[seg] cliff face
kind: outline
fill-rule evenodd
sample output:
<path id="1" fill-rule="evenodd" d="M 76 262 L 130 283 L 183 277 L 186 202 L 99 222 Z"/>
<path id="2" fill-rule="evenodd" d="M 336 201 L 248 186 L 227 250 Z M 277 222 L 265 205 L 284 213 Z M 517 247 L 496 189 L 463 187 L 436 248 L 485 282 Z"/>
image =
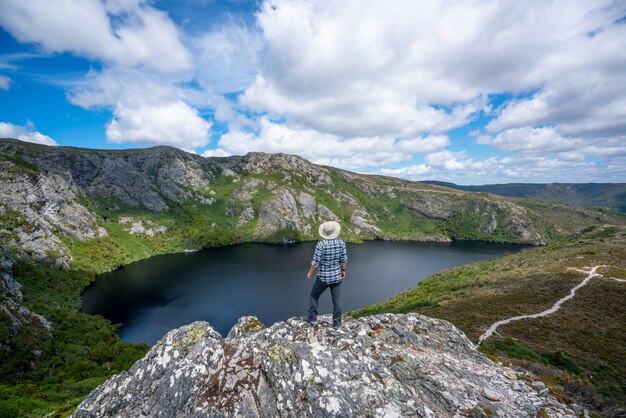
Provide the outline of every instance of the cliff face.
<path id="1" fill-rule="evenodd" d="M 573 410 L 555 400 L 546 390 L 538 391 L 529 384 L 524 375 L 494 364 L 475 349 L 463 333 L 447 322 L 415 314 L 401 315 L 386 314 L 346 321 L 341 331 L 330 330 L 330 318 L 324 317 L 314 329 L 297 317 L 265 329 L 254 317 L 243 317 L 224 340 L 205 322 L 197 322 L 170 332 L 127 372 L 114 376 L 91 393 L 76 411 L 74 417 L 203 417 L 207 416 L 284 417 L 328 416 L 429 417 L 460 416 L 474 417 L 497 416 L 532 416 L 577 417 Z"/>
<path id="2" fill-rule="evenodd" d="M 487 195 L 469 193 L 397 179 L 357 174 L 329 167 L 319 166 L 293 155 L 252 153 L 242 157 L 205 158 L 168 147 L 115 151 L 43 146 L 0 138 L 0 243 L 23 257 L 46 261 L 65 267 L 82 251 L 87 265 L 93 263 L 99 249 L 106 248 L 95 268 L 98 272 L 156 253 L 241 241 L 285 242 L 304 239 L 315 239 L 317 224 L 332 218 L 342 223 L 342 236 L 347 240 L 386 239 L 405 239 L 427 241 L 449 241 L 453 239 L 470 239 L 541 244 L 555 237 L 572 234 L 589 225 L 616 222 L 611 216 L 594 210 L 509 200 Z"/>

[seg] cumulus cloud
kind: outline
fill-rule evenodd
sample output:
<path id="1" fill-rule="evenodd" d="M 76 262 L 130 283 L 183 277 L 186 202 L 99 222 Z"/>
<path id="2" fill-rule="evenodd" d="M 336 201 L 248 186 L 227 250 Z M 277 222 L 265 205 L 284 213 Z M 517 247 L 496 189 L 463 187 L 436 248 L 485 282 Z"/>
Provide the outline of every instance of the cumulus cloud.
<path id="1" fill-rule="evenodd" d="M 569 151 L 583 146 L 585 142 L 579 139 L 563 137 L 555 127 L 546 127 L 536 128 L 524 127 L 520 128 L 509 129 L 492 138 L 488 136 L 482 136 L 477 139 L 477 143 L 491 145 L 501 150 L 510 151 L 520 151 L 524 152 L 531 151 L 537 151 L 542 152 L 551 151 L 556 152 Z"/>
<path id="2" fill-rule="evenodd" d="M 196 110 L 182 101 L 174 102 L 156 105 L 148 105 L 135 107 L 117 106 L 114 112 L 114 118 L 106 125 L 106 135 L 109 142 L 120 143 L 130 142 L 155 145 L 162 144 L 172 145 L 188 150 L 206 146 L 210 139 L 209 132 L 211 124 L 200 116 Z"/>
<path id="3" fill-rule="evenodd" d="M 623 47 L 623 40 L 626 36 L 626 24 L 612 23 L 608 14 L 603 23 L 596 22 L 599 28 L 591 33 L 580 32 L 571 37 L 572 44 L 555 51 L 543 78 L 540 88 L 529 97 L 512 100 L 501 109 L 497 117 L 487 125 L 488 131 L 500 131 L 512 128 L 545 124 L 558 124 L 563 133 L 583 137 L 608 137 L 625 132 L 626 126 L 626 80 L 623 73 L 626 66 L 626 52 Z"/>
<path id="4" fill-rule="evenodd" d="M 204 157 L 227 157 L 233 155 L 228 152 L 222 149 L 206 149 L 201 155 Z"/>
<path id="5" fill-rule="evenodd" d="M 58 1 L 38 0 L 3 2 L 0 17 L 0 25 L 21 42 L 37 43 L 46 52 L 69 52 L 89 58 L 126 66 L 143 65 L 163 71 L 176 71 L 191 68 L 190 54 L 182 43 L 179 32 L 176 26 L 165 13 L 156 9 L 143 0 L 121 1 L 79 0 Z"/>
<path id="6" fill-rule="evenodd" d="M 4 122 L 0 122 L 0 138 L 9 138 L 18 139 L 23 141 L 46 145 L 54 146 L 59 145 L 50 137 L 35 130 L 32 122 L 28 122 L 27 124 L 22 126 Z"/>
<path id="7" fill-rule="evenodd" d="M 112 109 L 113 117 L 106 127 L 106 137 L 108 141 L 116 143 L 136 143 L 154 145 L 170 145 L 190 151 L 196 148 L 204 148 L 210 140 L 211 123 L 201 116 L 197 108 L 187 102 L 200 101 L 204 100 L 192 97 L 195 91 L 176 87 L 176 78 L 152 77 L 148 74 L 131 69 L 121 69 L 117 68 L 99 72 L 92 72 L 87 78 L 84 83 L 71 92 L 68 97 L 71 102 L 86 109 L 102 107 Z"/>
<path id="8" fill-rule="evenodd" d="M 449 160 L 442 160 L 436 165 L 431 165 L 427 163 L 417 164 L 394 169 L 381 169 L 374 173 L 419 181 L 424 180 L 433 180 L 448 181 L 464 185 L 494 183 L 525 182 L 533 183 L 560 182 L 606 182 L 608 178 L 624 178 L 626 174 L 626 157 L 619 157 L 610 164 L 599 167 L 599 163 L 582 160 L 568 160 L 546 156 L 521 156 L 517 155 L 503 158 L 491 157 L 483 160 L 467 159 L 453 159 L 459 164 L 463 165 L 462 169 L 447 167 Z"/>
<path id="9" fill-rule="evenodd" d="M 231 154 L 244 154 L 251 151 L 262 151 L 271 153 L 280 152 L 297 154 L 314 162 L 346 168 L 373 167 L 379 167 L 388 164 L 408 161 L 417 153 L 431 152 L 445 147 L 450 143 L 449 138 L 443 135 L 433 135 L 410 138 L 376 137 L 361 137 L 345 138 L 332 134 L 312 130 L 294 129 L 283 123 L 276 123 L 266 117 L 261 117 L 256 131 L 245 130 L 231 131 L 222 136 L 218 144 L 217 152 Z"/>
<path id="10" fill-rule="evenodd" d="M 567 14 L 555 4 L 550 7 L 539 1 L 513 5 L 502 1 L 452 3 L 445 1 L 420 2 L 398 1 L 389 4 L 376 1 L 343 2 L 267 0 L 258 15 L 258 23 L 263 32 L 268 56 L 255 81 L 241 98 L 241 103 L 254 109 L 273 112 L 283 116 L 293 125 L 344 136 L 414 135 L 423 132 L 443 132 L 465 124 L 485 108 L 484 96 L 507 91 L 520 92 L 540 87 L 548 79 L 558 79 L 563 69 L 579 70 L 581 60 L 592 66 L 593 60 L 578 56 L 581 42 L 590 50 L 603 40 L 587 41 L 589 32 L 598 29 L 620 15 L 616 7 L 589 6 L 587 2 L 569 2 Z M 604 48 L 601 54 L 605 59 L 616 52 L 614 48 Z"/>
<path id="11" fill-rule="evenodd" d="M 256 75 L 260 52 L 263 47 L 263 43 L 261 35 L 258 31 L 241 23 L 232 22 L 213 30 L 196 36 L 191 42 L 194 53 L 194 75 L 205 86 L 218 93 L 240 92 L 246 89 L 253 81 Z"/>
<path id="12" fill-rule="evenodd" d="M 12 81 L 8 76 L 0 75 L 0 89 L 9 91 Z"/>
<path id="13" fill-rule="evenodd" d="M 394 169 L 384 168 L 379 170 L 380 174 L 389 176 L 405 178 L 419 179 L 423 178 L 423 176 L 431 171 L 431 167 L 427 165 L 423 164 L 417 165 L 412 165 Z"/>
<path id="14" fill-rule="evenodd" d="M 583 160 L 587 157 L 612 157 L 624 155 L 626 151 L 626 136 L 622 135 L 611 138 L 600 137 L 596 138 L 589 138 L 573 137 L 560 132 L 564 129 L 560 126 L 557 127 L 546 127 L 534 128 L 528 127 L 508 129 L 494 136 L 486 135 L 479 136 L 475 141 L 480 144 L 490 145 L 500 150 L 519 153 L 525 155 L 545 156 L 547 154 L 553 155 L 561 160 Z"/>

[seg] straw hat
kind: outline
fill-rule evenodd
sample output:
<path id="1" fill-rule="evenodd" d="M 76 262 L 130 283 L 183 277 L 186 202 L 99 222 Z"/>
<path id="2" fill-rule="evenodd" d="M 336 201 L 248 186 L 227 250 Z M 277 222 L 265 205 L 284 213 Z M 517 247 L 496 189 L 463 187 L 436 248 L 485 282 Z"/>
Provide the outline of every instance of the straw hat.
<path id="1" fill-rule="evenodd" d="M 338 237 L 341 231 L 341 227 L 339 223 L 335 221 L 329 221 L 321 224 L 319 228 L 319 233 L 322 238 L 327 239 L 334 239 Z"/>

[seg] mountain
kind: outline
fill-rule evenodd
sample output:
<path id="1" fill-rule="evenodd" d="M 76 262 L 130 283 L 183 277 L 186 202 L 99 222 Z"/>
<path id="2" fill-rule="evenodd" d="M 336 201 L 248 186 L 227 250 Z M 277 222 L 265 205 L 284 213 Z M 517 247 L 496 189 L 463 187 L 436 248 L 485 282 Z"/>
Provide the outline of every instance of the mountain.
<path id="1" fill-rule="evenodd" d="M 243 317 L 225 340 L 205 322 L 197 322 L 170 332 L 127 372 L 114 376 L 94 391 L 79 406 L 74 417 L 132 416 L 203 417 L 211 416 L 228 417 L 392 417 L 511 416 L 577 417 L 576 411 L 556 400 L 542 384 L 535 390 L 530 376 L 495 364 L 475 349 L 463 333 L 447 322 L 414 314 L 404 315 L 387 314 L 347 321 L 340 332 L 332 330 L 329 316 L 313 330 L 303 319 L 293 318 L 266 328 L 255 317 Z"/>
<path id="2" fill-rule="evenodd" d="M 588 226 L 616 222 L 615 215 L 584 208 L 470 193 L 393 178 L 358 174 L 330 167 L 316 165 L 294 155 L 256 153 L 224 158 L 206 158 L 168 147 L 114 151 L 45 146 L 5 139 L 0 141 L 0 166 L 4 174 L 0 180 L 0 242 L 25 258 L 50 262 L 60 266 L 101 272 L 150 255 L 246 241 L 283 242 L 316 239 L 316 226 L 322 221 L 332 219 L 342 222 L 342 237 L 349 241 L 377 239 L 435 241 L 463 239 L 536 244 L 544 244 L 557 238 L 572 235 Z"/>
<path id="3" fill-rule="evenodd" d="M 7 416 L 67 416 L 93 389 L 113 375 L 123 373 L 150 350 L 146 345 L 123 343 L 117 334 L 117 326 L 100 317 L 79 313 L 82 291 L 98 274 L 153 255 L 252 241 L 279 243 L 317 239 L 316 228 L 322 220 L 337 219 L 342 225 L 342 238 L 354 242 L 373 239 L 430 241 L 477 240 L 545 245 L 514 264 L 478 264 L 431 278 L 435 285 L 418 286 L 417 297 L 404 296 L 360 313 L 425 310 L 427 314 L 448 319 L 472 338 L 490 322 L 512 313 L 536 307 L 534 301 L 546 304 L 576 279 L 576 274 L 560 274 L 580 260 L 601 261 L 614 266 L 610 277 L 624 277 L 622 242 L 614 239 L 625 223 L 623 214 L 562 204 L 473 193 L 387 177 L 363 175 L 311 163 L 294 155 L 253 153 L 225 158 L 206 158 L 169 147 L 125 150 L 95 150 L 66 147 L 51 147 L 0 138 L 0 234 L 2 287 L 0 297 L 0 411 Z M 521 345 L 540 359 L 559 359 L 559 329 L 570 326 L 577 332 L 567 337 L 565 358 L 574 360 L 586 374 L 575 379 L 593 379 L 604 394 L 620 400 L 622 393 L 616 390 L 623 356 L 612 354 L 622 341 L 622 306 L 613 302 L 622 295 L 620 288 L 606 287 L 585 305 L 593 307 L 592 324 L 573 316 L 558 322 L 544 339 L 540 334 L 524 333 Z M 618 317 L 603 335 L 599 326 L 606 321 L 608 308 Z M 583 343 L 582 350 L 570 352 L 577 336 Z M 488 340 L 480 349 L 492 350 L 492 340 Z M 511 302 L 511 309 L 504 309 L 498 301 Z M 595 362 L 588 347 L 602 359 Z M 503 350 L 493 349 L 490 356 L 501 355 Z"/>
<path id="4" fill-rule="evenodd" d="M 452 183 L 437 181 L 425 181 L 421 183 L 441 186 L 454 189 L 473 192 L 489 193 L 503 196 L 545 200 L 567 204 L 601 208 L 623 212 L 626 212 L 626 183 L 555 183 L 545 184 L 519 183 L 463 186 Z"/>

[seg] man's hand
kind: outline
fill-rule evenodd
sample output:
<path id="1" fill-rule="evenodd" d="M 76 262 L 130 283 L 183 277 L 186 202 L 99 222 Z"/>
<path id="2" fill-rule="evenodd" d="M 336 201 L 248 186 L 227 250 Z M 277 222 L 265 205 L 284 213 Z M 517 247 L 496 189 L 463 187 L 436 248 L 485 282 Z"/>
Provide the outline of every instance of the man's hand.
<path id="1" fill-rule="evenodd" d="M 307 279 L 311 280 L 312 278 L 312 272 L 310 271 L 308 272 L 307 273 Z"/>
<path id="2" fill-rule="evenodd" d="M 341 273 L 341 278 L 342 280 L 345 279 L 346 274 L 345 270 L 342 270 Z"/>

